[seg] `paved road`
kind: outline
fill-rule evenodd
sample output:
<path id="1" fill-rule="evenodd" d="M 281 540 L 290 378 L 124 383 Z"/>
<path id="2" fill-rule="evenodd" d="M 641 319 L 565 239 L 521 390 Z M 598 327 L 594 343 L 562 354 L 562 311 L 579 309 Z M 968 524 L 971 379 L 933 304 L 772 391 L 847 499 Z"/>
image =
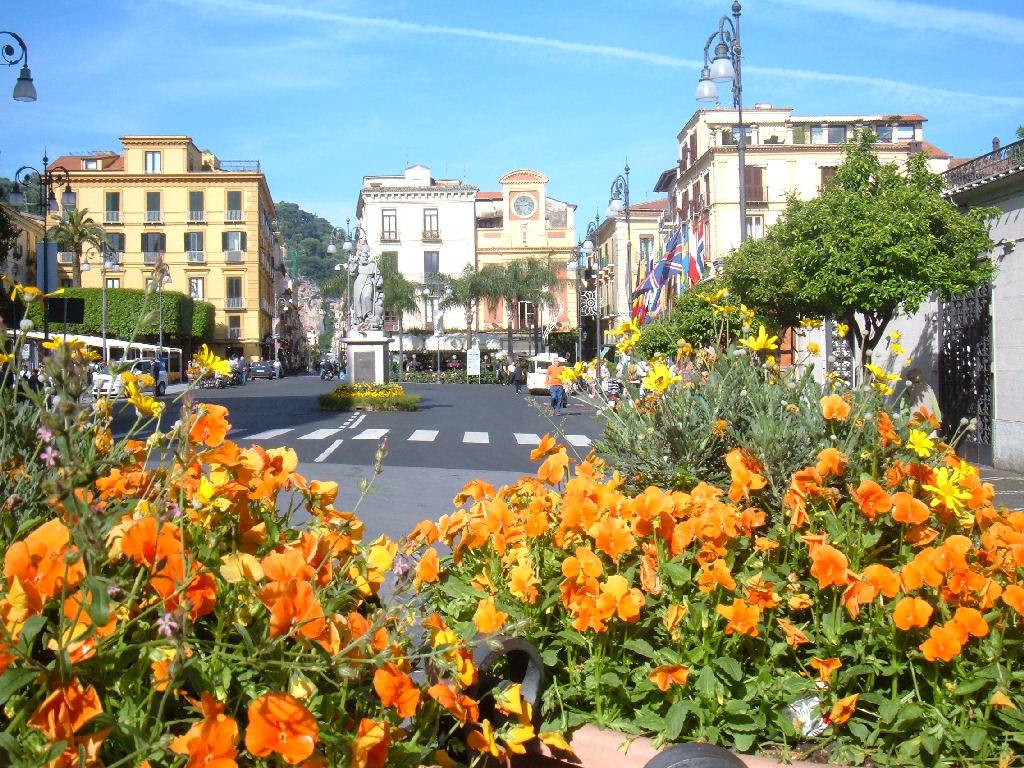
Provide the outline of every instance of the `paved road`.
<path id="1" fill-rule="evenodd" d="M 570 453 L 582 458 L 603 429 L 589 401 L 573 399 L 561 418 L 548 417 L 547 397 L 514 394 L 512 387 L 453 384 L 405 384 L 406 391 L 421 396 L 419 411 L 407 413 L 337 413 L 318 410 L 315 395 L 332 390 L 337 382 L 325 382 L 314 376 L 301 376 L 275 380 L 259 380 L 223 390 L 192 390 L 194 399 L 227 405 L 232 429 L 228 437 L 243 446 L 258 444 L 266 448 L 286 446 L 295 449 L 301 462 L 297 470 L 307 478 L 340 483 L 339 508 L 352 509 L 355 505 L 370 538 L 382 533 L 399 538 L 425 517 L 435 519 L 452 510 L 452 499 L 468 481 L 480 478 L 498 487 L 537 471 L 528 454 L 546 432 L 555 435 L 569 447 Z M 383 471 L 373 482 L 373 492 L 359 503 L 360 479 L 372 476 L 373 457 L 383 436 L 389 441 Z M 172 403 L 162 419 L 165 430 L 178 415 L 178 406 Z M 125 413 L 114 424 L 115 436 L 127 430 L 131 421 Z M 179 387 L 173 387 L 168 399 L 172 399 Z"/>

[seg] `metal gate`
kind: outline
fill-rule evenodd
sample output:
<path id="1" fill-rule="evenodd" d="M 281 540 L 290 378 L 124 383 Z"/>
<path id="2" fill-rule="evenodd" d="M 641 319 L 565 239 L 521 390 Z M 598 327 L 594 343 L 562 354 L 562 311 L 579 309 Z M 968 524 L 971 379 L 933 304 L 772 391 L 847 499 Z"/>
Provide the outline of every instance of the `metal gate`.
<path id="1" fill-rule="evenodd" d="M 990 308 L 991 302 L 991 284 L 987 282 L 970 292 L 939 303 L 939 387 L 938 398 L 943 418 L 944 433 L 947 438 L 960 428 L 961 419 L 976 420 L 976 430 L 968 432 L 957 447 L 958 454 L 969 461 L 990 465 L 992 461 L 992 421 L 993 377 L 991 366 L 992 333 Z"/>

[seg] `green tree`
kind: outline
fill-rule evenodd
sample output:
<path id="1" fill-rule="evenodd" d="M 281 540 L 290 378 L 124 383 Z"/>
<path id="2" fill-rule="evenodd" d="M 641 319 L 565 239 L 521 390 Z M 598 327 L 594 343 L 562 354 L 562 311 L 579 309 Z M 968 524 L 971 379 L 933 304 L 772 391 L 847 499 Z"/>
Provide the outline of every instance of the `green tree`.
<path id="1" fill-rule="evenodd" d="M 987 222 L 995 213 L 995 209 L 975 209 L 962 213 L 942 196 L 942 178 L 928 170 L 923 153 L 909 159 L 905 171 L 894 164 L 882 164 L 872 150 L 873 134 L 865 129 L 846 149 L 846 155 L 833 180 L 816 199 L 800 200 L 792 195 L 782 217 L 761 240 L 746 241 L 726 262 L 724 277 L 732 292 L 732 304 L 742 300 L 754 310 L 775 316 L 780 326 L 793 326 L 800 317 L 834 317 L 848 324 L 861 353 L 861 364 L 869 361 L 889 322 L 899 314 L 913 314 L 933 291 L 945 298 L 968 291 L 991 277 L 994 268 L 990 260 L 981 257 L 991 246 Z"/>
<path id="2" fill-rule="evenodd" d="M 466 349 L 472 348 L 473 332 L 476 315 L 480 303 L 484 298 L 484 283 L 473 265 L 467 264 L 458 276 L 443 274 L 439 276 L 445 293 L 439 305 L 442 310 L 455 309 L 462 309 L 465 316 L 467 340 Z"/>
<path id="3" fill-rule="evenodd" d="M 479 273 L 481 282 L 480 295 L 486 301 L 490 311 L 494 311 L 499 301 L 504 303 L 507 319 L 507 342 L 509 355 L 513 355 L 513 332 L 520 302 L 530 302 L 536 304 L 553 303 L 553 292 L 560 283 L 556 268 L 551 262 L 533 258 L 521 260 L 513 260 L 503 264 L 493 264 L 485 266 Z"/>
<path id="4" fill-rule="evenodd" d="M 379 258 L 378 262 L 383 282 L 382 289 L 384 293 L 383 310 L 387 313 L 393 313 L 398 317 L 399 331 L 399 348 L 400 358 L 404 363 L 404 313 L 416 311 L 418 307 L 417 298 L 420 286 L 413 282 L 406 279 L 401 273 L 392 259 L 386 258 Z"/>
<path id="5" fill-rule="evenodd" d="M 71 251 L 73 255 L 72 270 L 72 287 L 81 287 L 81 271 L 83 250 L 86 243 L 91 245 L 100 252 L 104 247 L 113 248 L 103 227 L 90 217 L 88 209 L 69 209 L 65 208 L 47 233 L 48 237 L 56 241 L 61 248 Z"/>

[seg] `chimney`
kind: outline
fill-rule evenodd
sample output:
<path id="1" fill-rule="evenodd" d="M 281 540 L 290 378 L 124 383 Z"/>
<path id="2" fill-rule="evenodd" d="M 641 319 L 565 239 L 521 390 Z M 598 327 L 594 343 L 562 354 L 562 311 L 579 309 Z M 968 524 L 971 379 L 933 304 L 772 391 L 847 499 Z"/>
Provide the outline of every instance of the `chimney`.
<path id="1" fill-rule="evenodd" d="M 1000 141 L 998 137 L 992 138 L 992 151 L 994 152 L 1000 150 Z"/>

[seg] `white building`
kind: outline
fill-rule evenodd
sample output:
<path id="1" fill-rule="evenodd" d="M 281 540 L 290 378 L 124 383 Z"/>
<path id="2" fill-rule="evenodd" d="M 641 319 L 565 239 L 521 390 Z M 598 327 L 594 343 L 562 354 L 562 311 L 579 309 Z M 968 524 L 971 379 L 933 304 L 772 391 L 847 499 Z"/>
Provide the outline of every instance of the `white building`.
<path id="1" fill-rule="evenodd" d="M 385 175 L 364 177 L 356 212 L 368 240 L 372 257 L 390 259 L 405 278 L 411 282 L 429 285 L 434 283 L 438 272 L 457 276 L 466 265 L 475 266 L 475 210 L 477 189 L 454 179 L 433 179 L 428 167 L 413 164 L 401 176 Z M 427 297 L 420 312 L 407 314 L 403 319 L 404 328 L 434 329 L 435 303 Z M 445 329 L 465 329 L 465 314 L 457 309 L 444 313 L 442 322 Z M 384 322 L 397 331 L 397 318 L 386 318 Z"/>

